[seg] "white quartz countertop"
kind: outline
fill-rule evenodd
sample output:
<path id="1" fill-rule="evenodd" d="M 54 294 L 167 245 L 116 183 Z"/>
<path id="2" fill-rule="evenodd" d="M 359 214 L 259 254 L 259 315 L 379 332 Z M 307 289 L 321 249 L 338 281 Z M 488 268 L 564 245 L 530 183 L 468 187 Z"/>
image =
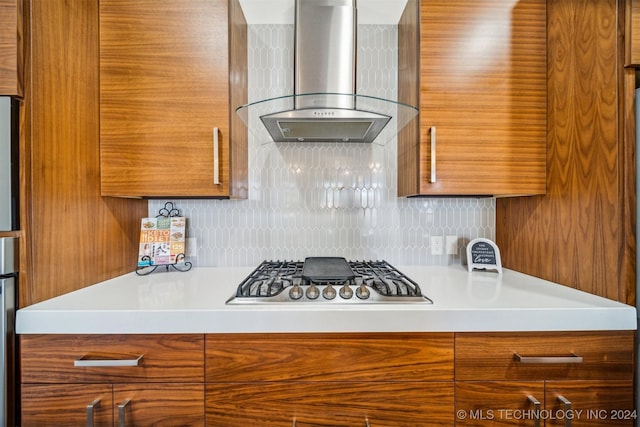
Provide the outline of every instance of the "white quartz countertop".
<path id="1" fill-rule="evenodd" d="M 395 266 L 402 272 L 419 284 L 423 292 L 434 304 L 409 304 L 395 303 L 373 304 L 287 303 L 268 305 L 225 305 L 226 300 L 234 293 L 238 285 L 256 267 L 214 268 L 194 268 L 186 273 L 160 270 L 147 276 L 141 276 L 131 273 L 17 310 L 16 331 L 21 334 L 57 333 L 66 334 L 145 333 L 239 333 L 272 332 L 441 332 L 634 330 L 637 326 L 636 308 L 509 270 L 501 274 L 491 271 L 474 271 L 470 273 L 462 266 Z"/>

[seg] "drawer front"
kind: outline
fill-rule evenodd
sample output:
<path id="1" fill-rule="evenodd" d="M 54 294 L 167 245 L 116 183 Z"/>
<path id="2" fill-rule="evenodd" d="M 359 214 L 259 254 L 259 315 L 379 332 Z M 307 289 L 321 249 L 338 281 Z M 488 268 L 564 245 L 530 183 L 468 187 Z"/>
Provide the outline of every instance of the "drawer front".
<path id="1" fill-rule="evenodd" d="M 453 334 L 447 333 L 421 334 L 366 334 L 218 334 L 206 336 L 206 382 L 237 382 L 294 380 L 301 381 L 436 381 L 453 379 Z"/>
<path id="2" fill-rule="evenodd" d="M 162 335 L 21 335 L 20 342 L 22 383 L 75 383 L 148 382 L 204 382 L 204 335 Z"/>
<path id="3" fill-rule="evenodd" d="M 531 333 L 456 333 L 455 344 L 455 372 L 456 380 L 510 380 L 567 379 L 632 379 L 634 370 L 633 331 L 612 332 L 593 332 Z"/>
<path id="4" fill-rule="evenodd" d="M 207 384 L 206 397 L 206 415 L 207 425 L 213 427 L 244 427 L 249 426 L 272 427 L 320 427 L 353 427 L 357 426 L 386 427 L 413 427 L 454 426 L 454 382 L 408 383 L 327 383 L 273 382 L 275 383 Z"/>

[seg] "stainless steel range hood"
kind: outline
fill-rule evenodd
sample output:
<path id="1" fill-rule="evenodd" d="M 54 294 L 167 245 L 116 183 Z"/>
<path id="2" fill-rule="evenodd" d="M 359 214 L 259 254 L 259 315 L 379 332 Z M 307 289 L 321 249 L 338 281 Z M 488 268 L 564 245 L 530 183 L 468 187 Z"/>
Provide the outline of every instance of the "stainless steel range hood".
<path id="1" fill-rule="evenodd" d="M 417 114 L 416 108 L 376 97 L 356 94 L 357 11 L 356 0 L 295 0 L 294 95 L 259 101 L 236 109 L 241 116 L 249 114 L 245 111 L 253 106 L 274 142 L 373 142 L 397 113 L 399 107 L 410 110 L 409 115 L 405 110 L 401 115 L 406 122 Z M 283 104 L 291 108 L 282 108 Z"/>

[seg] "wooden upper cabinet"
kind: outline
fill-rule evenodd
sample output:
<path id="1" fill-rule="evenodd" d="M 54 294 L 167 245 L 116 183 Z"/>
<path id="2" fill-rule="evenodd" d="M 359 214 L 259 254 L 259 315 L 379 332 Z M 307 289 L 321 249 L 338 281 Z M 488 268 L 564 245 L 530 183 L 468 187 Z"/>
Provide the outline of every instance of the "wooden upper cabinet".
<path id="1" fill-rule="evenodd" d="M 399 97 L 402 102 L 420 106 L 419 117 L 401 131 L 398 138 L 398 191 L 400 196 L 427 195 L 511 195 L 544 194 L 546 184 L 546 2 L 542 0 L 432 0 L 428 1 L 410 0 L 399 25 Z"/>
<path id="2" fill-rule="evenodd" d="M 103 195 L 130 197 L 228 197 L 245 198 L 247 191 L 247 131 L 231 107 L 246 102 L 246 84 L 246 22 L 237 0 L 191 0 L 184 2 L 169 0 L 100 0 L 100 54 L 101 186 Z"/>
<path id="3" fill-rule="evenodd" d="M 625 7 L 626 20 L 625 27 L 625 51 L 625 66 L 640 66 L 640 0 L 626 0 Z"/>
<path id="4" fill-rule="evenodd" d="M 0 95 L 23 96 L 23 79 L 22 75 L 23 67 L 23 0 L 0 0 Z"/>

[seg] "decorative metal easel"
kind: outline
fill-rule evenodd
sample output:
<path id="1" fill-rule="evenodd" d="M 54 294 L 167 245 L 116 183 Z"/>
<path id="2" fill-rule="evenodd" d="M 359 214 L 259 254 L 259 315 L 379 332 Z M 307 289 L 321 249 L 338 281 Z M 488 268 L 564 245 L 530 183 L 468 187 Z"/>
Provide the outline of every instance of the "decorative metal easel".
<path id="1" fill-rule="evenodd" d="M 141 267 L 137 267 L 135 271 L 137 275 L 142 276 L 153 273 L 158 267 L 165 267 L 165 271 L 169 271 L 171 267 L 175 271 L 184 272 L 189 271 L 192 267 L 192 263 L 188 261 L 185 261 L 185 253 L 176 254 L 176 262 L 173 264 L 168 264 L 152 265 Z M 168 202 L 160 209 L 156 218 L 161 217 L 168 218 L 181 216 L 180 215 L 179 209 L 174 206 L 173 202 Z M 140 259 L 143 261 L 147 261 L 151 259 L 147 254 Z"/>

